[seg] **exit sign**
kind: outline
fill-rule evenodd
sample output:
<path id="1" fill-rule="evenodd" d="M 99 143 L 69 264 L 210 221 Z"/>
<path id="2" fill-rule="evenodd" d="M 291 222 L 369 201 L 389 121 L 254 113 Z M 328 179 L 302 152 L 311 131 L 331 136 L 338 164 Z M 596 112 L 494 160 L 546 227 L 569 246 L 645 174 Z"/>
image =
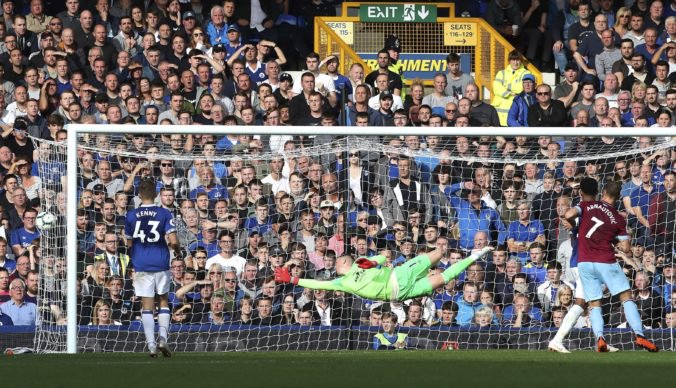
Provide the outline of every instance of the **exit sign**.
<path id="1" fill-rule="evenodd" d="M 427 23 L 432 23 L 437 21 L 437 5 L 407 4 L 362 4 L 359 9 L 359 18 L 361 22 L 404 22 Z"/>

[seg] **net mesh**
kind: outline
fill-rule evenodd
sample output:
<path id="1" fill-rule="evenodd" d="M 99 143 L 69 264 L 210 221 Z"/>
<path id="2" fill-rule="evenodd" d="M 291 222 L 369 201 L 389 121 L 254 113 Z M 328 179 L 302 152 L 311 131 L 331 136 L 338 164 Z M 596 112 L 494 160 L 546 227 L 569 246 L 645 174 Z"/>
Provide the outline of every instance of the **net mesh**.
<path id="1" fill-rule="evenodd" d="M 565 209 L 578 203 L 577 185 L 582 177 L 591 176 L 602 182 L 623 181 L 623 200 L 616 205 L 627 217 L 633 254 L 619 258 L 632 286 L 648 337 L 665 349 L 673 349 L 672 287 L 675 279 L 671 265 L 676 207 L 651 208 L 651 199 L 669 194 L 673 142 L 664 138 L 558 138 L 431 136 L 380 137 L 284 136 L 161 135 L 156 132 L 145 135 L 109 135 L 86 133 L 78 141 L 78 192 L 65 193 L 66 146 L 35 138 L 43 209 L 57 216 L 55 226 L 42 229 L 40 249 L 39 323 L 35 346 L 41 352 L 65 352 L 66 294 L 66 233 L 78 233 L 78 351 L 145 351 L 146 347 L 140 317 L 140 302 L 133 290 L 133 257 L 128 265 L 123 230 L 125 213 L 140 204 L 136 190 L 142 176 L 157 180 L 158 202 L 173 212 L 185 260 L 172 260 L 170 347 L 182 351 L 297 350 L 367 349 L 388 344 L 383 320 L 396 320 L 395 332 L 407 334 L 404 346 L 417 349 L 546 348 L 575 296 L 576 279 L 570 266 L 571 238 L 559 220 Z M 385 254 L 388 266 L 399 266 L 430 249 L 442 249 L 446 255 L 429 272 L 435 274 L 487 244 L 497 249 L 429 296 L 398 302 L 373 301 L 342 292 L 318 291 L 274 282 L 272 268 L 289 263 L 292 275 L 321 280 L 335 279 L 335 256 Z M 604 295 L 603 311 L 609 343 L 626 350 L 635 347 L 618 299 Z M 564 343 L 570 349 L 591 349 L 594 342 L 586 312 Z M 65 195 L 78 195 L 78 231 L 65 230 Z M 481 196 L 480 209 L 468 209 L 472 195 Z M 645 197 L 640 187 L 652 185 L 654 192 Z M 104 243 L 111 236 L 117 243 Z"/>

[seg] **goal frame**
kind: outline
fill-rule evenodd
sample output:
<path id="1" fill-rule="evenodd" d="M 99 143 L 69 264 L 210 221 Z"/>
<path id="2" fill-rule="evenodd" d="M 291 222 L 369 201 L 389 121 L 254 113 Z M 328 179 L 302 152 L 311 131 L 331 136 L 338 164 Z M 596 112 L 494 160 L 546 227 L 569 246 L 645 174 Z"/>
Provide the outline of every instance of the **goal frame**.
<path id="1" fill-rule="evenodd" d="M 649 127 L 640 129 L 640 134 L 636 127 L 626 128 L 559 127 L 545 128 L 523 127 L 387 127 L 360 127 L 358 133 L 350 133 L 354 127 L 281 126 L 209 126 L 209 134 L 220 135 L 228 134 L 247 135 L 301 135 L 305 136 L 322 135 L 344 136 L 348 135 L 359 136 L 404 136 L 408 135 L 429 136 L 524 136 L 534 137 L 544 135 L 569 137 L 580 136 L 594 137 L 605 136 L 620 137 L 643 136 L 658 136 L 663 137 L 676 136 L 676 127 L 666 128 Z M 133 134 L 137 133 L 188 134 L 197 135 L 205 133 L 205 126 L 181 125 L 162 126 L 160 131 L 157 125 L 99 125 L 69 124 L 66 129 L 68 133 L 67 144 L 67 186 L 69 195 L 67 195 L 67 255 L 67 303 L 66 352 L 74 355 L 77 351 L 77 232 L 77 216 L 77 175 L 78 159 L 77 154 L 78 138 L 81 133 L 110 134 L 118 134 L 122 133 Z"/>

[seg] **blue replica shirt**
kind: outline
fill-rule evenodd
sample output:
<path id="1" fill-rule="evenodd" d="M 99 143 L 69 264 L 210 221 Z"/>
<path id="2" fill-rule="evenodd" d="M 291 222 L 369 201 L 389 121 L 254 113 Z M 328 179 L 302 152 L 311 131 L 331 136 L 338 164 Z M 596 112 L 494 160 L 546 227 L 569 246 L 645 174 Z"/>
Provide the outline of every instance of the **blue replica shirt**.
<path id="1" fill-rule="evenodd" d="M 219 184 L 217 184 L 208 191 L 204 186 L 199 186 L 191 191 L 189 197 L 190 199 L 195 200 L 200 193 L 206 192 L 210 201 L 221 199 L 229 199 L 229 196 L 227 188 Z"/>
<path id="2" fill-rule="evenodd" d="M 16 229 L 12 234 L 10 239 L 11 245 L 21 245 L 22 248 L 26 248 L 30 246 L 35 239 L 40 237 L 39 231 L 31 232 L 22 227 L 23 228 Z"/>
<path id="3" fill-rule="evenodd" d="M 57 161 L 44 162 L 42 161 L 36 161 L 32 166 L 31 175 L 36 176 L 40 176 L 43 182 L 49 185 L 60 187 L 61 183 L 61 177 L 65 176 L 66 172 L 66 168 L 64 163 Z"/>
<path id="4" fill-rule="evenodd" d="M 534 283 L 537 285 L 539 285 L 546 281 L 547 275 L 547 267 L 546 263 L 543 267 L 538 267 L 531 263 L 529 263 L 523 267 L 522 272 L 526 274 L 529 279 L 529 283 Z"/>
<path id="5" fill-rule="evenodd" d="M 220 253 L 220 248 L 217 242 L 210 242 L 212 243 L 205 242 L 198 238 L 198 242 L 194 242 L 189 245 L 187 249 L 191 252 L 193 252 L 199 247 L 203 248 L 207 251 L 208 257 L 214 256 Z"/>
<path id="6" fill-rule="evenodd" d="M 245 229 L 249 232 L 254 231 L 258 231 L 262 235 L 263 235 L 272 230 L 272 218 L 268 216 L 264 223 L 259 223 L 257 216 L 253 216 L 246 219 L 243 225 L 244 229 Z"/>
<path id="7" fill-rule="evenodd" d="M 464 250 L 471 250 L 474 246 L 474 236 L 476 232 L 483 231 L 487 232 L 490 238 L 493 231 L 498 231 L 498 245 L 504 244 L 506 237 L 506 228 L 501 219 L 500 215 L 496 210 L 489 207 L 482 202 L 480 209 L 475 209 L 467 200 L 463 199 L 455 193 L 461 189 L 461 184 L 455 184 L 445 188 L 444 192 L 452 206 L 456 211 L 460 232 L 459 247 Z"/>
<path id="8" fill-rule="evenodd" d="M 266 72 L 265 74 L 266 67 L 264 63 L 259 63 L 258 69 L 254 69 L 250 68 L 248 64 L 246 65 L 245 70 L 246 73 L 249 74 L 251 81 L 257 85 L 259 85 L 264 81 L 268 79 Z"/>
<path id="9" fill-rule="evenodd" d="M 640 207 L 644 217 L 648 217 L 648 213 L 650 200 L 653 196 L 659 194 L 656 186 L 650 193 L 644 189 L 643 184 L 636 189 L 632 193 L 630 197 L 632 207 Z"/>
<path id="10" fill-rule="evenodd" d="M 664 174 L 671 171 L 672 170 L 667 170 L 663 173 L 656 167 L 654 167 L 652 176 L 651 180 L 652 182 L 655 186 L 655 192 L 660 193 L 664 191 Z"/>
<path id="11" fill-rule="evenodd" d="M 507 239 L 513 239 L 517 242 L 525 242 L 529 243 L 534 242 L 539 235 L 544 235 L 544 225 L 538 220 L 531 220 L 527 225 L 523 225 L 520 221 L 514 221 L 509 224 Z M 528 250 L 523 252 L 519 252 L 517 255 L 523 264 L 529 259 L 529 254 Z"/>
<path id="12" fill-rule="evenodd" d="M 153 205 L 141 205 L 141 206 L 128 212 L 125 225 L 125 233 L 128 239 L 132 239 L 133 242 L 130 254 L 132 263 L 136 271 L 147 272 L 156 272 L 169 270 L 170 266 L 170 256 L 165 235 L 175 232 L 175 225 L 172 213 L 168 209 Z"/>

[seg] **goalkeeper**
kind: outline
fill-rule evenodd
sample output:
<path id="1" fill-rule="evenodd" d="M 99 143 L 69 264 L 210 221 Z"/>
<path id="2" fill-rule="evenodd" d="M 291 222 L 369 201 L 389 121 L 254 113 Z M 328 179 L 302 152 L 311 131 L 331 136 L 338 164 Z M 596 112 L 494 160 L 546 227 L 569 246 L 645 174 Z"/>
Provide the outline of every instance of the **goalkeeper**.
<path id="1" fill-rule="evenodd" d="M 400 266 L 393 268 L 381 266 L 387 259 L 383 256 L 375 256 L 371 258 L 360 258 L 353 262 L 352 256 L 342 256 L 336 260 L 336 272 L 340 277 L 330 281 L 321 281 L 309 279 L 301 279 L 291 276 L 287 268 L 275 268 L 275 281 L 279 283 L 290 283 L 311 289 L 317 289 L 341 291 L 353 294 L 369 300 L 394 301 L 402 301 L 426 295 L 431 295 L 434 289 L 441 287 L 458 276 L 468 267 L 477 260 L 485 256 L 493 248 L 487 247 L 448 267 L 443 273 L 428 276 L 429 269 L 437 264 L 443 256 L 443 251 L 437 249 L 417 256 Z"/>

